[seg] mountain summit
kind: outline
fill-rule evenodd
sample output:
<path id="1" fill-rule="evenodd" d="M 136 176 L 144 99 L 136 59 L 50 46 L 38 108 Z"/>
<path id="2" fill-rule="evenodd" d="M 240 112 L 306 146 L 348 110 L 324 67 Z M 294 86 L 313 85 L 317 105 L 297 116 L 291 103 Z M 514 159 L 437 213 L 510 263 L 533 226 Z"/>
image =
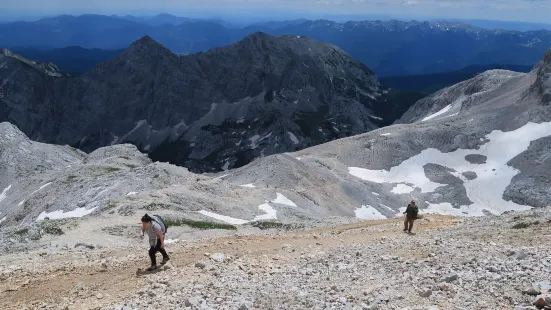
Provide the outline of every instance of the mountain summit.
<path id="1" fill-rule="evenodd" d="M 122 54 L 81 76 L 72 78 L 56 77 L 42 74 L 39 79 L 28 79 L 25 66 L 18 68 L 17 84 L 25 86 L 4 85 L 3 96 L 0 102 L 1 120 L 12 122 L 31 138 L 41 141 L 72 145 L 86 151 L 91 151 L 103 146 L 128 142 L 132 143 L 158 160 L 184 165 L 194 171 L 211 171 L 241 166 L 258 157 L 301 149 L 306 147 L 371 130 L 394 121 L 392 102 L 386 99 L 389 90 L 381 87 L 373 72 L 337 47 L 311 39 L 298 36 L 274 37 L 264 33 L 254 33 L 236 44 L 188 56 L 177 56 L 147 35 L 135 42 Z M 13 73 L 0 68 L 0 78 Z"/>

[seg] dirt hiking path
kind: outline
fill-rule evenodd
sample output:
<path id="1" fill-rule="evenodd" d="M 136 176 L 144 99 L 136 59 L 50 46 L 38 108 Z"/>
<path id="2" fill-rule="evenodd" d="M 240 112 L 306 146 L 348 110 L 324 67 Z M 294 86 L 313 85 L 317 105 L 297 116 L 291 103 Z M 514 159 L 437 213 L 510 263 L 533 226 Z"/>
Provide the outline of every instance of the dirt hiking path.
<path id="1" fill-rule="evenodd" d="M 24 264 L 0 282 L 0 291 L 3 295 L 0 299 L 0 309 L 100 309 L 105 306 L 120 302 L 133 296 L 147 283 L 147 276 L 136 275 L 138 268 L 147 267 L 148 261 L 147 250 L 144 246 L 143 251 L 112 249 L 73 253 L 61 252 L 53 257 L 37 255 L 31 265 L 39 267 L 29 268 Z M 376 243 L 398 235 L 403 235 L 401 218 L 387 220 L 367 221 L 353 224 L 302 231 L 288 232 L 275 235 L 233 236 L 219 237 L 194 241 L 183 241 L 166 247 L 172 259 L 166 268 L 194 268 L 195 263 L 205 258 L 205 253 L 222 253 L 235 257 L 284 257 L 291 260 L 309 251 L 316 250 L 326 251 L 336 246 Z M 448 216 L 430 215 L 430 218 L 415 221 L 415 234 L 410 238 L 421 238 L 428 232 L 452 226 L 462 220 L 455 217 Z M 413 257 L 429 255 L 412 249 L 403 249 L 400 254 Z M 283 249 L 287 243 L 300 251 L 292 252 Z M 190 280 L 201 275 L 197 273 L 191 273 Z M 14 256 L 7 259 L 18 259 Z"/>

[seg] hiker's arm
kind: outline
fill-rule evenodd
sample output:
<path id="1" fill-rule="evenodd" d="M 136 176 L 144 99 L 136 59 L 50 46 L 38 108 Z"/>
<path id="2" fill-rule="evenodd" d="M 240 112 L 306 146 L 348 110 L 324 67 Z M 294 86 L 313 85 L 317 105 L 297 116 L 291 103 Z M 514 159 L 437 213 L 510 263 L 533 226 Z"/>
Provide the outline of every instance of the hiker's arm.
<path id="1" fill-rule="evenodd" d="M 161 232 L 156 232 L 157 236 L 159 237 L 160 243 L 160 247 L 163 248 L 164 248 L 164 234 Z"/>

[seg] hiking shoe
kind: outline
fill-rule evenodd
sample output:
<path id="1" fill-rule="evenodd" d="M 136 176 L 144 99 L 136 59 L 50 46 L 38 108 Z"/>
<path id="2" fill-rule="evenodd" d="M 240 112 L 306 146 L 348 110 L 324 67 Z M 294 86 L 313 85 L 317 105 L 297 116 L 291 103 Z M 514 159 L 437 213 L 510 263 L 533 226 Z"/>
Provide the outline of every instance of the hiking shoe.
<path id="1" fill-rule="evenodd" d="M 155 265 L 150 266 L 148 269 L 147 267 L 147 271 L 153 271 L 157 269 L 157 266 Z"/>
<path id="2" fill-rule="evenodd" d="M 162 263 L 161 261 L 160 265 L 165 265 L 170 259 L 170 257 L 166 257 L 168 258 L 163 258 Z"/>

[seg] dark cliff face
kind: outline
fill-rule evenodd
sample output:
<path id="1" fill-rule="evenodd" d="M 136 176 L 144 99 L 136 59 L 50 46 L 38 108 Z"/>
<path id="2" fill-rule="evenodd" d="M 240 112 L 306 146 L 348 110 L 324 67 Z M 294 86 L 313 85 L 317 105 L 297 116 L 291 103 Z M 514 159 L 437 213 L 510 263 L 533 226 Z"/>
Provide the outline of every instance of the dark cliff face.
<path id="1" fill-rule="evenodd" d="M 132 142 L 156 160 L 167 161 L 188 167 L 193 171 L 211 171 L 241 166 L 260 156 L 291 151 L 371 130 L 394 121 L 389 114 L 388 90 L 380 86 L 376 77 L 371 71 L 338 48 L 315 40 L 294 36 L 273 37 L 263 33 L 256 33 L 233 45 L 188 56 L 177 56 L 147 36 L 138 40 L 116 58 L 79 77 L 63 77 L 26 64 L 18 58 L 4 55 L 0 63 L 0 79 L 7 80 L 0 88 L 0 119 L 12 122 L 33 139 L 48 142 L 73 145 L 87 151 L 115 143 Z M 2 62 L 10 63 L 3 67 Z"/>

